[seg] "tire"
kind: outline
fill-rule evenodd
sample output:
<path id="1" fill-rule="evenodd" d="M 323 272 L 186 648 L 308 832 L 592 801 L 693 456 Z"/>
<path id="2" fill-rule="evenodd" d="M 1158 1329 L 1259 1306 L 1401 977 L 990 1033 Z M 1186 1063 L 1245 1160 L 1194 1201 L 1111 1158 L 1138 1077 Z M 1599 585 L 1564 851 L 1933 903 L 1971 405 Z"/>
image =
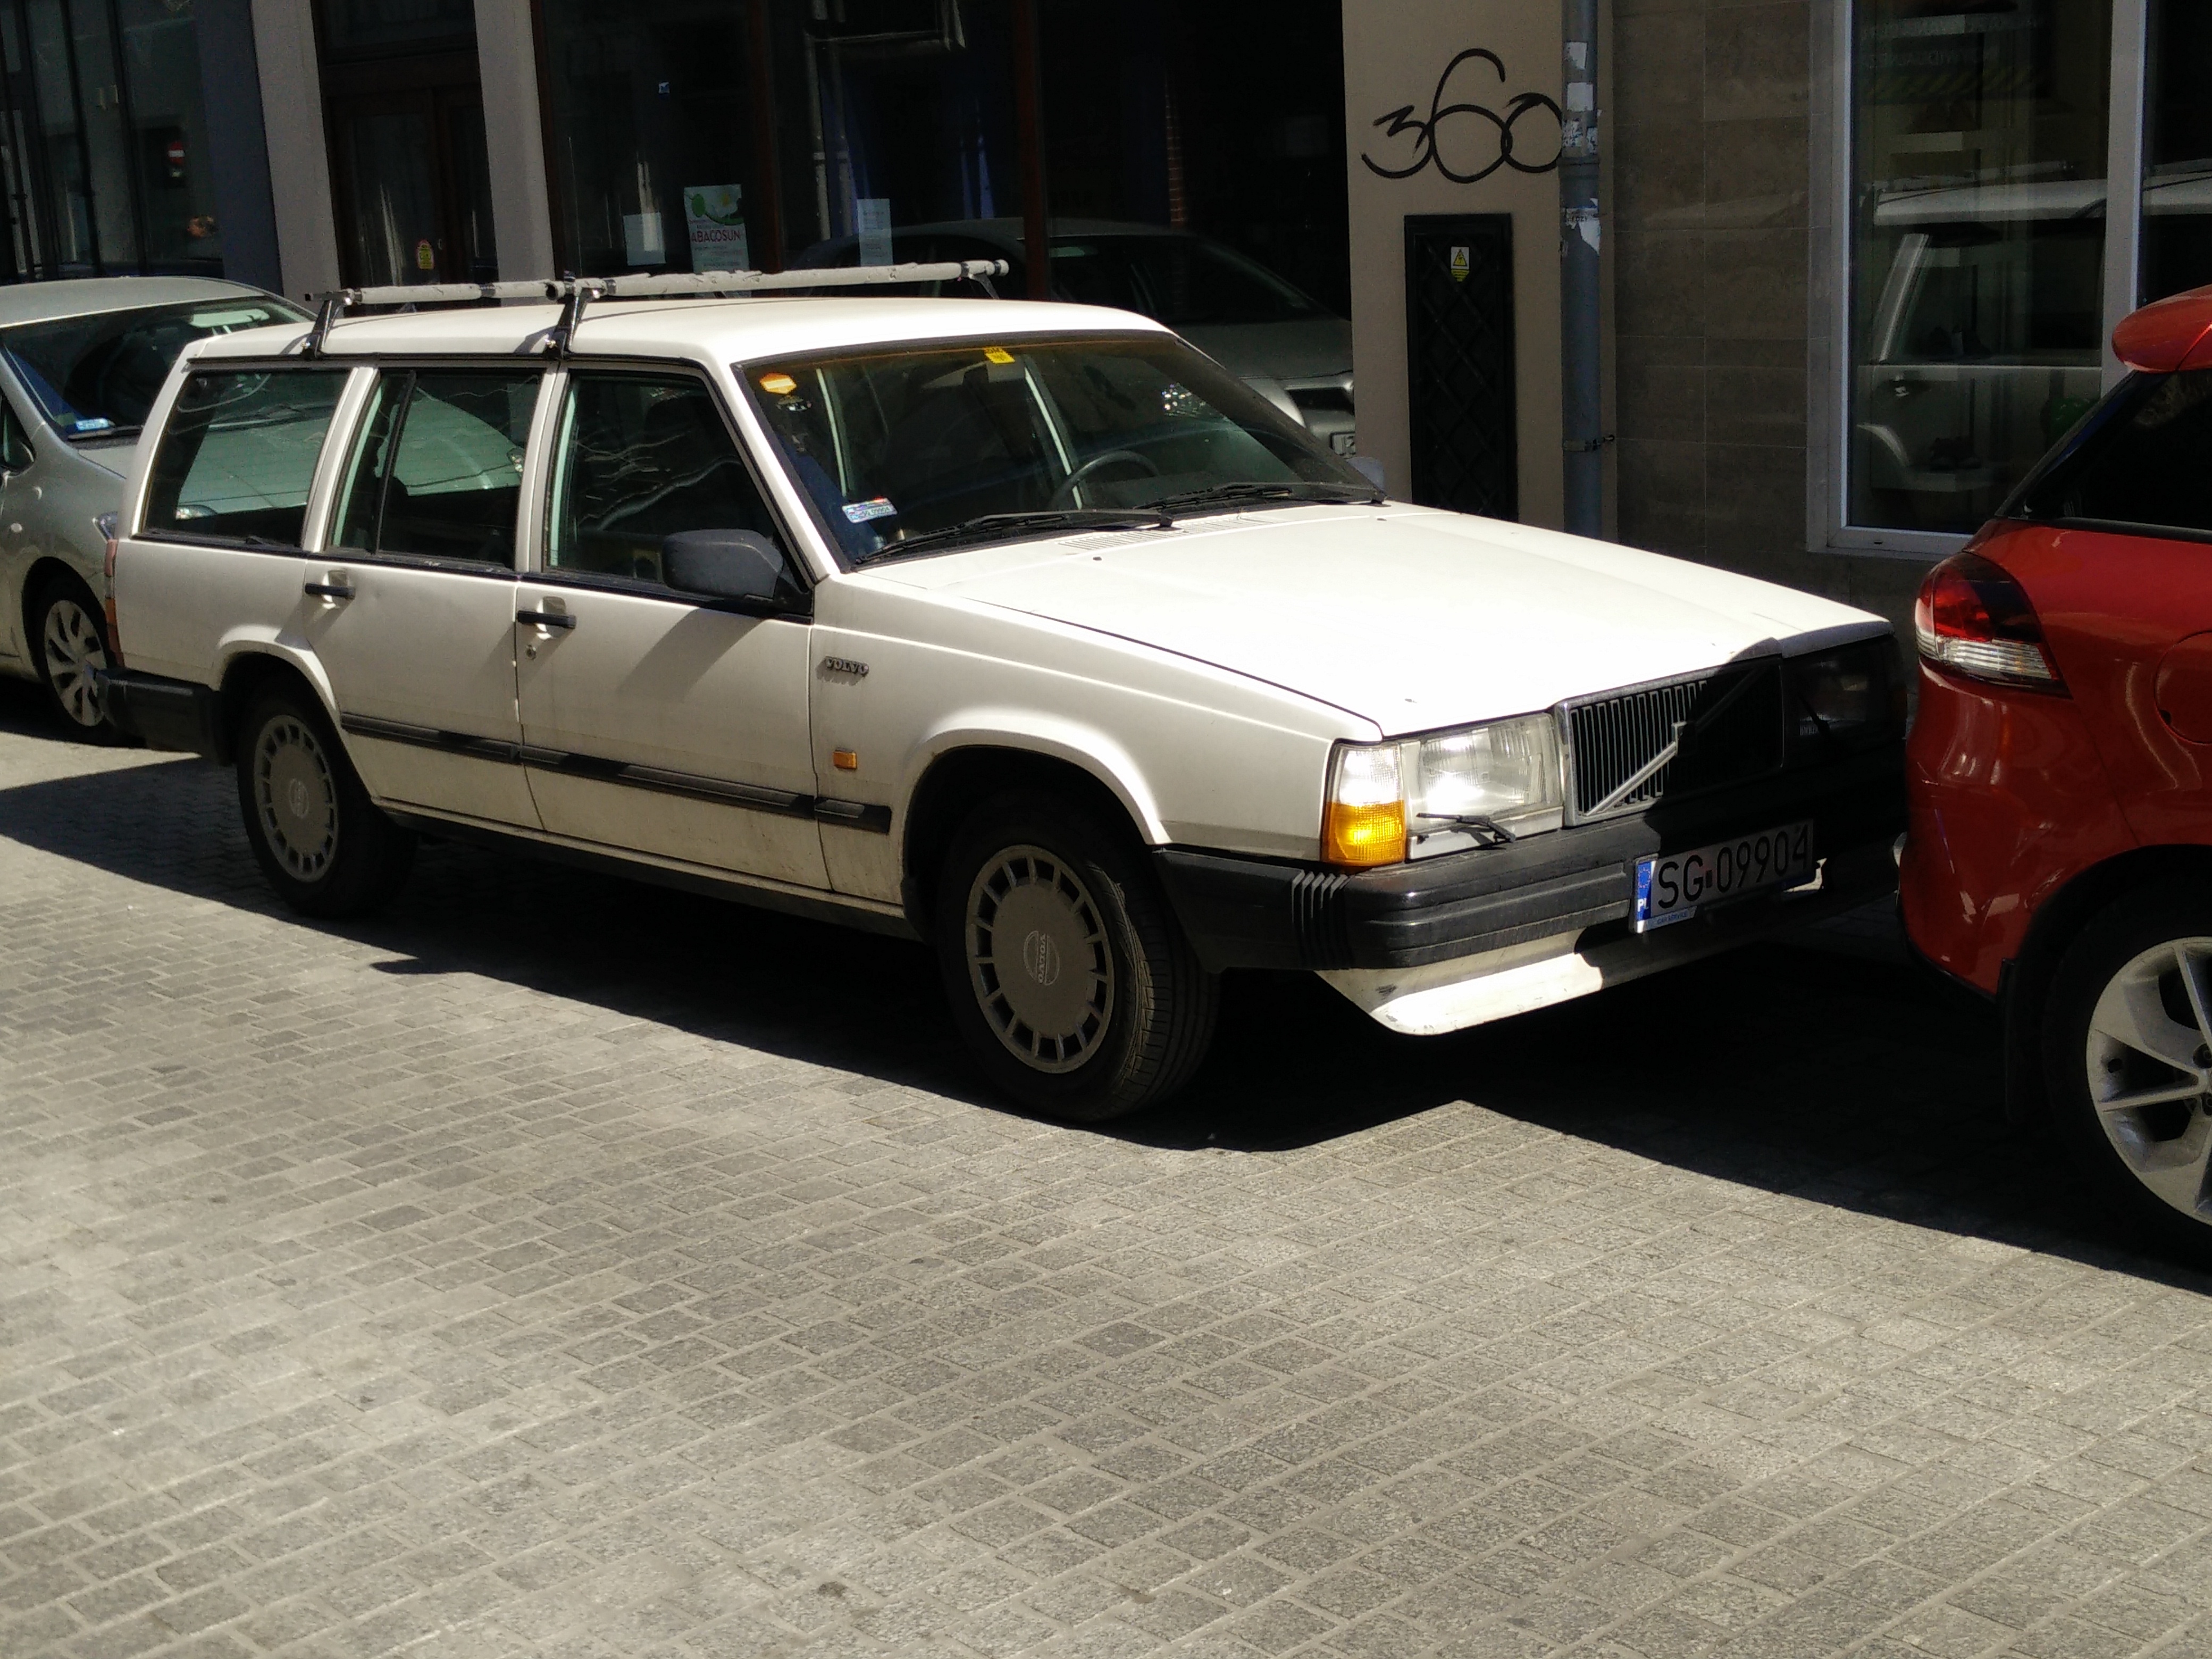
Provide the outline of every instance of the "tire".
<path id="1" fill-rule="evenodd" d="M 74 574 L 58 574 L 41 586 L 30 615 L 30 644 L 50 707 L 70 733 L 82 742 L 112 745 L 121 741 L 121 735 L 109 720 L 94 673 L 111 666 L 106 641 L 104 610 L 83 582 Z"/>
<path id="2" fill-rule="evenodd" d="M 415 838 L 395 824 L 370 800 L 318 702 L 302 690 L 280 684 L 257 696 L 238 730 L 237 781 L 247 838 L 270 884 L 290 908 L 318 918 L 340 918 L 373 912 L 398 888 L 411 863 Z"/>
<path id="3" fill-rule="evenodd" d="M 2057 967 L 2045 1008 L 2043 1058 L 2055 1133 L 2122 1216 L 2160 1249 L 2194 1261 L 2212 1266 L 2212 885 L 2169 884 L 2132 894 L 2097 915 L 2067 951 Z"/>
<path id="4" fill-rule="evenodd" d="M 956 1025 L 994 1086 L 1038 1115 L 1071 1122 L 1101 1122 L 1164 1101 L 1188 1081 L 1209 1046 L 1218 1010 L 1218 979 L 1204 971 L 1129 836 L 1112 831 L 1083 810 L 1049 794 L 1023 793 L 997 796 L 976 808 L 954 838 L 943 866 L 936 899 L 935 933 L 941 971 Z M 1016 966 L 1005 975 L 995 945 L 1013 944 Z"/>

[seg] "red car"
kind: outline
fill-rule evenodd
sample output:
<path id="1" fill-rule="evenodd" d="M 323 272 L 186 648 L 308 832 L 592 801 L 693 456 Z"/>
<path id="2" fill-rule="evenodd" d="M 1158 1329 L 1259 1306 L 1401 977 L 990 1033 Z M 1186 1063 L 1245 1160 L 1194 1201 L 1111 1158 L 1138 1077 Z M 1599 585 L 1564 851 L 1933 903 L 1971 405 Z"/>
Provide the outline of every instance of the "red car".
<path id="1" fill-rule="evenodd" d="M 1929 573 L 1917 604 L 1921 700 L 1908 744 L 1909 825 L 1899 880 L 1906 927 L 1916 950 L 1943 970 L 2000 1000 L 2006 1014 L 2008 1093 L 2015 1121 L 2044 1117 L 2111 1196 L 2171 1248 L 2212 1258 L 2212 287 L 2145 307 L 2115 331 L 2114 349 L 2132 372 L 2057 444 L 1968 546 Z"/>

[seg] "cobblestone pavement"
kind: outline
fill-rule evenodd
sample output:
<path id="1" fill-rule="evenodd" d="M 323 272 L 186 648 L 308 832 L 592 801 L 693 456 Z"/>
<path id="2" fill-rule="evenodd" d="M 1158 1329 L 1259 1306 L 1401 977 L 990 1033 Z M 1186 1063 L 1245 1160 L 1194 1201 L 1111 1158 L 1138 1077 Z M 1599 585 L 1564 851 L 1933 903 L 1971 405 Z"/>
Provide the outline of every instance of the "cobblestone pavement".
<path id="1" fill-rule="evenodd" d="M 919 949 L 454 849 L 430 848 L 402 903 L 373 926 L 328 930 L 275 911 L 243 848 L 228 778 L 196 763 L 52 741 L 26 696 L 0 705 L 0 1655 L 217 1656 L 1274 1655 L 2212 1655 L 2212 1304 L 2205 1280 L 2129 1253 L 1996 1115 L 1987 1012 L 1880 957 L 1772 947 L 1449 1041 L 1393 1042 L 1309 981 L 1234 985 L 1217 1054 L 1182 1108 L 1109 1133 L 1029 1122 L 981 1097 L 951 1041 Z"/>

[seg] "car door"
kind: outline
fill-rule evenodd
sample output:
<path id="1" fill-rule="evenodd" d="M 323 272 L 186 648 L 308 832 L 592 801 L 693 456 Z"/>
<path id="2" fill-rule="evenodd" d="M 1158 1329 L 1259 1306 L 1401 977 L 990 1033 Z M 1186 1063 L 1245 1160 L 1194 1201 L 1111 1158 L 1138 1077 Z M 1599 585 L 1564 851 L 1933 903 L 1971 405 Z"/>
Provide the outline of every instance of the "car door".
<path id="1" fill-rule="evenodd" d="M 2063 453 L 2027 484 L 2018 509 L 2033 526 L 2007 537 L 2002 560 L 2025 586 L 2049 635 L 2060 672 L 2093 736 L 2131 829 L 2144 844 L 2212 843 L 2212 368 L 2143 379 L 2119 396 L 2069 456 Z"/>
<path id="2" fill-rule="evenodd" d="M 808 716 L 811 629 L 805 584 L 710 386 L 690 373 L 575 370 L 564 376 L 553 434 L 539 568 L 523 581 L 519 693 L 527 772 L 546 830 L 574 840 L 811 889 L 828 886 L 817 828 Z M 699 537 L 744 548 L 769 576 L 751 599 L 729 599 L 678 587 L 671 543 Z"/>
<path id="3" fill-rule="evenodd" d="M 538 827 L 537 810 L 520 764 L 515 677 L 517 517 L 526 442 L 542 388 L 540 368 L 502 365 L 381 369 L 361 417 L 337 486 L 325 550 L 307 562 L 305 634 L 329 678 L 349 750 L 373 795 L 398 805 L 498 825 Z"/>

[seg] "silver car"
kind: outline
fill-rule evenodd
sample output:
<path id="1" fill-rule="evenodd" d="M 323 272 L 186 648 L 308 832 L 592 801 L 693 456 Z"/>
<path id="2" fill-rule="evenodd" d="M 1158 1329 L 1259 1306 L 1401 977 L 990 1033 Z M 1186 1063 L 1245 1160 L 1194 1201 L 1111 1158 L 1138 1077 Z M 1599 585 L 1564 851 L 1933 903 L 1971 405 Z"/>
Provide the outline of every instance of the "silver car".
<path id="1" fill-rule="evenodd" d="M 204 336 L 301 318 L 299 309 L 255 288 L 216 279 L 114 276 L 0 287 L 0 673 L 40 681 L 65 725 L 87 740 L 106 741 L 111 735 L 95 675 L 108 667 L 102 516 L 117 509 L 143 420 L 183 345 Z"/>

